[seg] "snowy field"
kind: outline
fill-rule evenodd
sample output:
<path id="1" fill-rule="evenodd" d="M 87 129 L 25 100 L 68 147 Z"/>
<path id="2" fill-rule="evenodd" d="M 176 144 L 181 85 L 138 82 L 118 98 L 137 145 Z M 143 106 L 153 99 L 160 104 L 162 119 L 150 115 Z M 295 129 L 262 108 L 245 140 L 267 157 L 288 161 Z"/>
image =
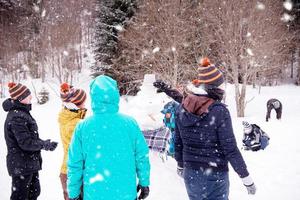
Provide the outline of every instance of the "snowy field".
<path id="1" fill-rule="evenodd" d="M 247 105 L 245 118 L 237 118 L 235 112 L 234 94 L 233 87 L 229 85 L 226 90 L 227 94 L 226 102 L 232 115 L 235 134 L 238 142 L 239 147 L 241 147 L 242 133 L 242 121 L 247 120 L 252 123 L 257 123 L 271 138 L 269 146 L 264 151 L 254 152 L 242 152 L 250 173 L 258 189 L 256 196 L 248 196 L 247 192 L 237 174 L 230 167 L 230 200 L 300 200 L 300 133 L 299 129 L 300 125 L 300 87 L 290 85 L 274 87 L 263 87 L 259 95 L 257 89 L 252 89 L 249 85 L 247 99 L 252 99 Z M 158 154 L 151 152 L 151 183 L 149 200 L 188 200 L 183 181 L 176 173 L 176 162 L 170 157 L 164 163 Z M 143 129 L 155 128 L 162 125 L 162 116 L 159 112 L 164 104 L 170 100 L 163 94 L 156 94 L 151 87 L 146 87 L 135 97 L 123 98 L 121 102 L 121 111 L 135 117 Z M 43 169 L 40 173 L 41 185 L 42 189 L 41 193 L 40 200 L 63 200 L 59 176 L 60 165 L 62 161 L 63 152 L 61 142 L 55 152 L 42 152 L 43 160 Z M 52 139 L 60 142 L 59 130 L 57 121 L 58 113 L 60 109 L 60 99 L 51 91 L 51 101 L 44 105 L 39 105 L 33 102 L 33 109 L 32 113 L 39 126 L 40 137 L 43 139 Z M 2 128 L 0 140 L 0 200 L 9 200 L 11 181 L 6 169 L 6 147 Z M 265 122 L 266 106 L 266 101 L 271 98 L 278 98 L 283 104 L 283 114 L 281 122 L 275 119 L 275 112 L 272 112 L 272 118 L 269 122 Z M 3 110 L 0 113 L 1 126 L 3 126 L 6 114 Z M 89 101 L 87 105 L 90 115 Z"/>

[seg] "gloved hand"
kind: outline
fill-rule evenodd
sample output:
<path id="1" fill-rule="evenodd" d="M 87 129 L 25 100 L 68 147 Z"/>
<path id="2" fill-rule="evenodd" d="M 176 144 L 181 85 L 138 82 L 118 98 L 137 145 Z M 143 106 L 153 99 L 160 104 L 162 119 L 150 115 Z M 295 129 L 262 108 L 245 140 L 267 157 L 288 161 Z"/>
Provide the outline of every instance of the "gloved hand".
<path id="1" fill-rule="evenodd" d="M 243 183 L 246 188 L 248 192 L 248 194 L 253 195 L 256 193 L 256 187 L 251 177 L 249 176 L 251 175 L 246 176 L 248 177 L 242 178 Z"/>
<path id="2" fill-rule="evenodd" d="M 183 177 L 183 168 L 178 166 L 177 167 L 177 173 L 182 179 Z"/>
<path id="3" fill-rule="evenodd" d="M 254 183 L 250 184 L 252 185 L 245 185 L 248 192 L 248 194 L 253 195 L 256 193 L 256 187 Z"/>
<path id="4" fill-rule="evenodd" d="M 148 196 L 150 191 L 148 186 L 146 187 L 144 187 L 140 185 L 138 185 L 137 188 L 137 192 L 138 194 L 140 190 L 141 191 L 139 197 L 138 198 L 139 200 L 142 199 L 146 199 Z"/>
<path id="5" fill-rule="evenodd" d="M 161 90 L 164 90 L 169 88 L 169 85 L 162 81 L 162 80 L 158 80 L 154 82 L 153 85 L 155 87 Z"/>
<path id="6" fill-rule="evenodd" d="M 69 200 L 81 200 L 80 196 L 79 196 L 75 198 L 69 198 Z"/>
<path id="7" fill-rule="evenodd" d="M 54 151 L 56 148 L 58 144 L 57 142 L 51 142 L 49 138 L 47 141 L 46 139 L 43 143 L 43 149 L 47 151 Z"/>

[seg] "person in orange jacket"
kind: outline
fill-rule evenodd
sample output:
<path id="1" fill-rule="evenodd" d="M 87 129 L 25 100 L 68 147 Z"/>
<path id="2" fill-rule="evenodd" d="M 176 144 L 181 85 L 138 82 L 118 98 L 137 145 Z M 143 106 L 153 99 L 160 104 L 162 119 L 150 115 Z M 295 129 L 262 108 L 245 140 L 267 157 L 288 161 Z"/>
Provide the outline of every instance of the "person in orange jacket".
<path id="1" fill-rule="evenodd" d="M 86 112 L 85 105 L 86 98 L 87 96 L 85 91 L 81 89 L 77 89 L 67 83 L 63 83 L 60 88 L 60 93 L 62 101 L 63 107 L 59 114 L 59 118 L 58 118 L 60 130 L 61 139 L 63 146 L 64 153 L 63 162 L 61 168 L 60 178 L 63 190 L 64 198 L 65 200 L 69 200 L 67 189 L 67 167 L 68 153 L 69 145 L 71 141 L 73 134 L 75 128 L 78 122 L 85 117 Z"/>

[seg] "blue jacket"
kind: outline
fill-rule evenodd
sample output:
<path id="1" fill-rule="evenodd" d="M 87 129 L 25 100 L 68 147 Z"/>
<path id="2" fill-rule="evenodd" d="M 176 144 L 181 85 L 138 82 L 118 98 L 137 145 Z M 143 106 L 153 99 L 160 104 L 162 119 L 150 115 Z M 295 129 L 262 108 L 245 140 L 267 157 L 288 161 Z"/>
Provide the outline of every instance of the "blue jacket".
<path id="1" fill-rule="evenodd" d="M 90 85 L 90 92 L 92 104 L 93 115 L 79 123 L 76 128 L 70 146 L 68 156 L 68 187 L 69 197 L 72 198 L 79 196 L 82 185 L 84 189 L 83 194 L 85 200 L 133 200 L 137 197 L 136 188 L 137 185 L 136 180 L 138 178 L 140 186 L 149 186 L 150 167 L 148 153 L 148 147 L 136 121 L 132 118 L 118 113 L 119 105 L 119 93 L 116 81 L 106 76 L 101 75 L 94 80 Z"/>
<path id="2" fill-rule="evenodd" d="M 208 107 L 208 112 L 198 115 L 188 112 L 181 104 L 176 113 L 175 144 L 175 157 L 180 167 L 183 167 L 195 169 L 211 169 L 215 171 L 228 171 L 228 160 L 233 168 L 241 178 L 249 175 L 246 165 L 237 146 L 235 137 L 233 133 L 231 118 L 230 114 L 225 105 L 216 101 Z"/>

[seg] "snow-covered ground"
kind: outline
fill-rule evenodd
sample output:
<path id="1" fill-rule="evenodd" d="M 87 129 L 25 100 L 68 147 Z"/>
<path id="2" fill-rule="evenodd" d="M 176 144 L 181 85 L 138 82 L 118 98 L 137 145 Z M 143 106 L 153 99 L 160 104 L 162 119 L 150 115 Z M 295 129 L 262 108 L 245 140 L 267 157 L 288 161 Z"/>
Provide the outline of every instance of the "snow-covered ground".
<path id="1" fill-rule="evenodd" d="M 254 180 L 258 190 L 256 196 L 249 196 L 237 174 L 230 167 L 230 199 L 237 200 L 280 200 L 284 199 L 289 200 L 300 200 L 300 144 L 299 146 L 300 136 L 299 130 L 300 122 L 300 87 L 289 85 L 274 87 L 263 87 L 260 95 L 257 89 L 252 89 L 249 85 L 247 99 L 252 99 L 247 105 L 246 114 L 246 118 L 237 118 L 235 112 L 234 93 L 232 85 L 228 85 L 226 90 L 227 94 L 226 102 L 228 105 L 232 115 L 234 128 L 239 147 L 241 147 L 242 131 L 241 121 L 248 120 L 252 123 L 257 123 L 271 137 L 270 144 L 266 150 L 257 152 L 248 152 L 242 151 L 245 160 L 251 175 Z M 188 200 L 183 181 L 176 173 L 176 162 L 171 158 L 164 162 L 157 153 L 151 152 L 151 183 L 149 200 Z M 164 104 L 170 100 L 163 94 L 156 94 L 151 86 L 146 84 L 142 92 L 135 97 L 122 98 L 121 103 L 120 110 L 124 113 L 134 116 L 137 120 L 142 128 L 154 128 L 162 125 L 162 116 L 159 112 Z M 54 152 L 42 152 L 43 160 L 43 169 L 40 173 L 42 191 L 39 199 L 44 200 L 59 200 L 63 199 L 59 178 L 59 173 L 63 150 L 61 143 Z M 32 113 L 36 120 L 39 126 L 40 138 L 45 139 L 50 138 L 59 142 L 60 140 L 57 118 L 60 107 L 60 100 L 51 89 L 51 94 L 50 101 L 44 105 L 33 104 L 33 109 Z M 9 199 L 11 182 L 6 169 L 6 147 L 2 131 L 0 139 L 0 199 L 3 200 Z M 283 102 L 283 114 L 281 122 L 275 119 L 275 114 L 273 111 L 271 121 L 265 123 L 266 103 L 269 98 L 277 98 Z M 0 115 L 1 122 L 4 123 L 6 113 L 1 110 Z M 87 82 L 84 87 L 87 88 Z"/>

